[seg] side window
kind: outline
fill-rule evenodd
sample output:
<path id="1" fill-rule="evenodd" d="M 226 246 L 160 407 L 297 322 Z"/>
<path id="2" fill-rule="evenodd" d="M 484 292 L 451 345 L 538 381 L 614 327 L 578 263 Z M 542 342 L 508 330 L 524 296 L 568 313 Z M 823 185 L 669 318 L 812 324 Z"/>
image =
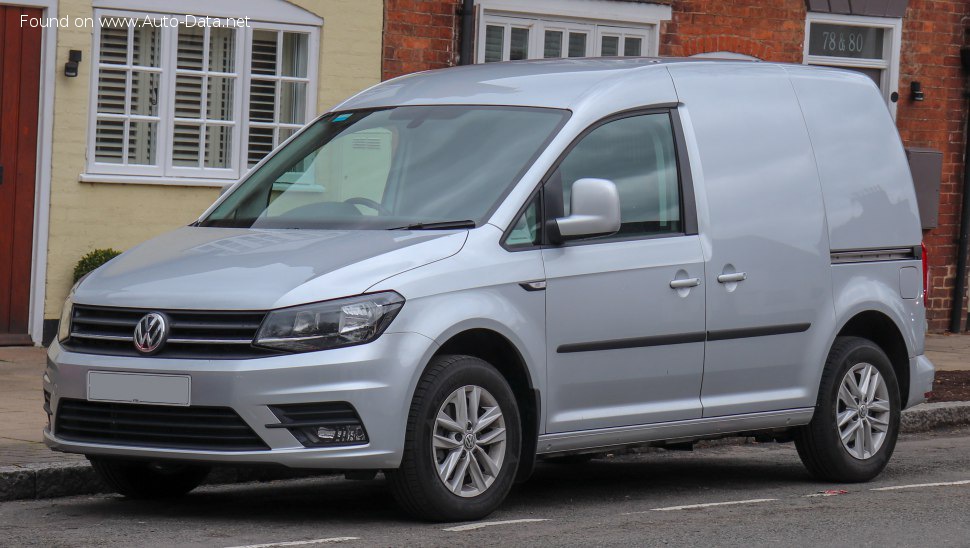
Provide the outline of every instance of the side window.
<path id="1" fill-rule="evenodd" d="M 539 244 L 540 237 L 539 228 L 539 197 L 533 199 L 520 216 L 509 233 L 505 240 L 505 245 L 510 248 L 525 248 L 534 246 Z"/>
<path id="2" fill-rule="evenodd" d="M 670 116 L 666 112 L 633 116 L 609 122 L 595 129 L 583 138 L 570 152 L 550 179 L 550 184 L 561 182 L 564 214 L 569 216 L 571 189 L 575 181 L 584 178 L 599 178 L 611 180 L 617 187 L 621 203 L 621 229 L 615 237 L 631 237 L 683 232 L 679 181 Z"/>

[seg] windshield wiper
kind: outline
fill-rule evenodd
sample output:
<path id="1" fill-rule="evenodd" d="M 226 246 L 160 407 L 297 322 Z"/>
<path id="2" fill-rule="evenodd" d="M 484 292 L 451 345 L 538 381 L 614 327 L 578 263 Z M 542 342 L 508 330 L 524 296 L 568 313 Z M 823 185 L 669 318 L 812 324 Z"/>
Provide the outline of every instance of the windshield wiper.
<path id="1" fill-rule="evenodd" d="M 390 228 L 387 230 L 422 230 L 451 229 L 476 228 L 476 223 L 471 220 L 457 220 L 455 221 L 449 221 L 422 223 L 416 223 L 408 225 Z"/>

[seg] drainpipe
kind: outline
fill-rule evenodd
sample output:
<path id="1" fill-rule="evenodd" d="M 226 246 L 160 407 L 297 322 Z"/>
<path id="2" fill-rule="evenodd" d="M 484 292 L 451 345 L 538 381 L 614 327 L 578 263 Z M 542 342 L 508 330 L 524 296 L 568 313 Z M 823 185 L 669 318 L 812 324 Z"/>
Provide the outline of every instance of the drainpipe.
<path id="1" fill-rule="evenodd" d="M 951 312 L 950 331 L 956 333 L 961 331 L 961 324 L 967 312 L 963 307 L 963 300 L 966 289 L 968 273 L 968 246 L 970 246 L 970 75 L 967 76 L 968 90 L 964 93 L 968 101 L 968 110 L 966 140 L 966 149 L 964 159 L 963 201 L 961 214 L 956 275 Z M 964 69 L 970 73 L 970 46 L 963 46 L 961 50 L 961 59 Z"/>
<path id="2" fill-rule="evenodd" d="M 474 0 L 463 0 L 461 15 L 461 29 L 460 42 L 459 65 L 468 65 L 473 64 L 474 19 Z"/>

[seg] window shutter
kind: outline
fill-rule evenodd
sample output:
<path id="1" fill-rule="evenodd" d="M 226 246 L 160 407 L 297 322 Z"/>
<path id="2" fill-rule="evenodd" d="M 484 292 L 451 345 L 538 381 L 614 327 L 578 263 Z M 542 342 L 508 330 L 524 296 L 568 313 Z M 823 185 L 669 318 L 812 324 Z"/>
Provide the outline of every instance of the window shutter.
<path id="1" fill-rule="evenodd" d="M 99 74 L 97 96 L 97 114 L 126 115 L 127 72 L 123 70 L 102 69 Z M 98 119 L 95 129 L 95 155 L 97 161 L 108 163 L 124 163 L 124 121 L 120 119 Z M 128 33 L 126 28 L 104 28 L 101 35 L 100 46 L 101 63 L 125 65 L 127 61 Z"/>
<path id="2" fill-rule="evenodd" d="M 89 172 L 93 174 L 199 178 L 235 178 L 247 165 L 255 165 L 283 141 L 301 128 L 313 113 L 314 83 L 319 33 L 313 27 L 268 24 L 252 29 L 176 25 L 160 27 L 142 24 L 145 17 L 157 21 L 161 14 L 129 15 L 98 9 L 94 12 L 104 24 L 96 29 L 95 93 L 91 96 L 92 125 L 89 129 Z M 252 48 L 245 56 L 240 49 L 245 44 Z M 249 66 L 239 66 L 242 58 L 250 60 Z"/>
<path id="3" fill-rule="evenodd" d="M 305 33 L 259 29 L 253 31 L 252 40 L 251 67 L 252 78 L 249 85 L 248 119 L 250 123 L 247 142 L 248 146 L 247 160 L 250 167 L 257 163 L 307 121 L 307 95 L 309 87 L 309 35 Z"/>

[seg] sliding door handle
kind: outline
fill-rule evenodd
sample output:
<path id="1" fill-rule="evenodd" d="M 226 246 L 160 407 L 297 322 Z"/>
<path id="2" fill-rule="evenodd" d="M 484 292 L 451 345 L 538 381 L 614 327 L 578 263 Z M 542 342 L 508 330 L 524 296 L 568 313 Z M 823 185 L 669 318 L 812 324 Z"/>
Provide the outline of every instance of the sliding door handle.
<path id="1" fill-rule="evenodd" d="M 722 274 L 717 277 L 717 281 L 722 284 L 729 283 L 735 283 L 740 282 L 746 280 L 746 272 L 735 272 L 737 273 Z"/>
<path id="2" fill-rule="evenodd" d="M 699 278 L 688 278 L 686 279 L 678 279 L 672 280 L 669 284 L 670 287 L 674 289 L 692 288 L 693 287 L 699 286 L 701 282 Z"/>

